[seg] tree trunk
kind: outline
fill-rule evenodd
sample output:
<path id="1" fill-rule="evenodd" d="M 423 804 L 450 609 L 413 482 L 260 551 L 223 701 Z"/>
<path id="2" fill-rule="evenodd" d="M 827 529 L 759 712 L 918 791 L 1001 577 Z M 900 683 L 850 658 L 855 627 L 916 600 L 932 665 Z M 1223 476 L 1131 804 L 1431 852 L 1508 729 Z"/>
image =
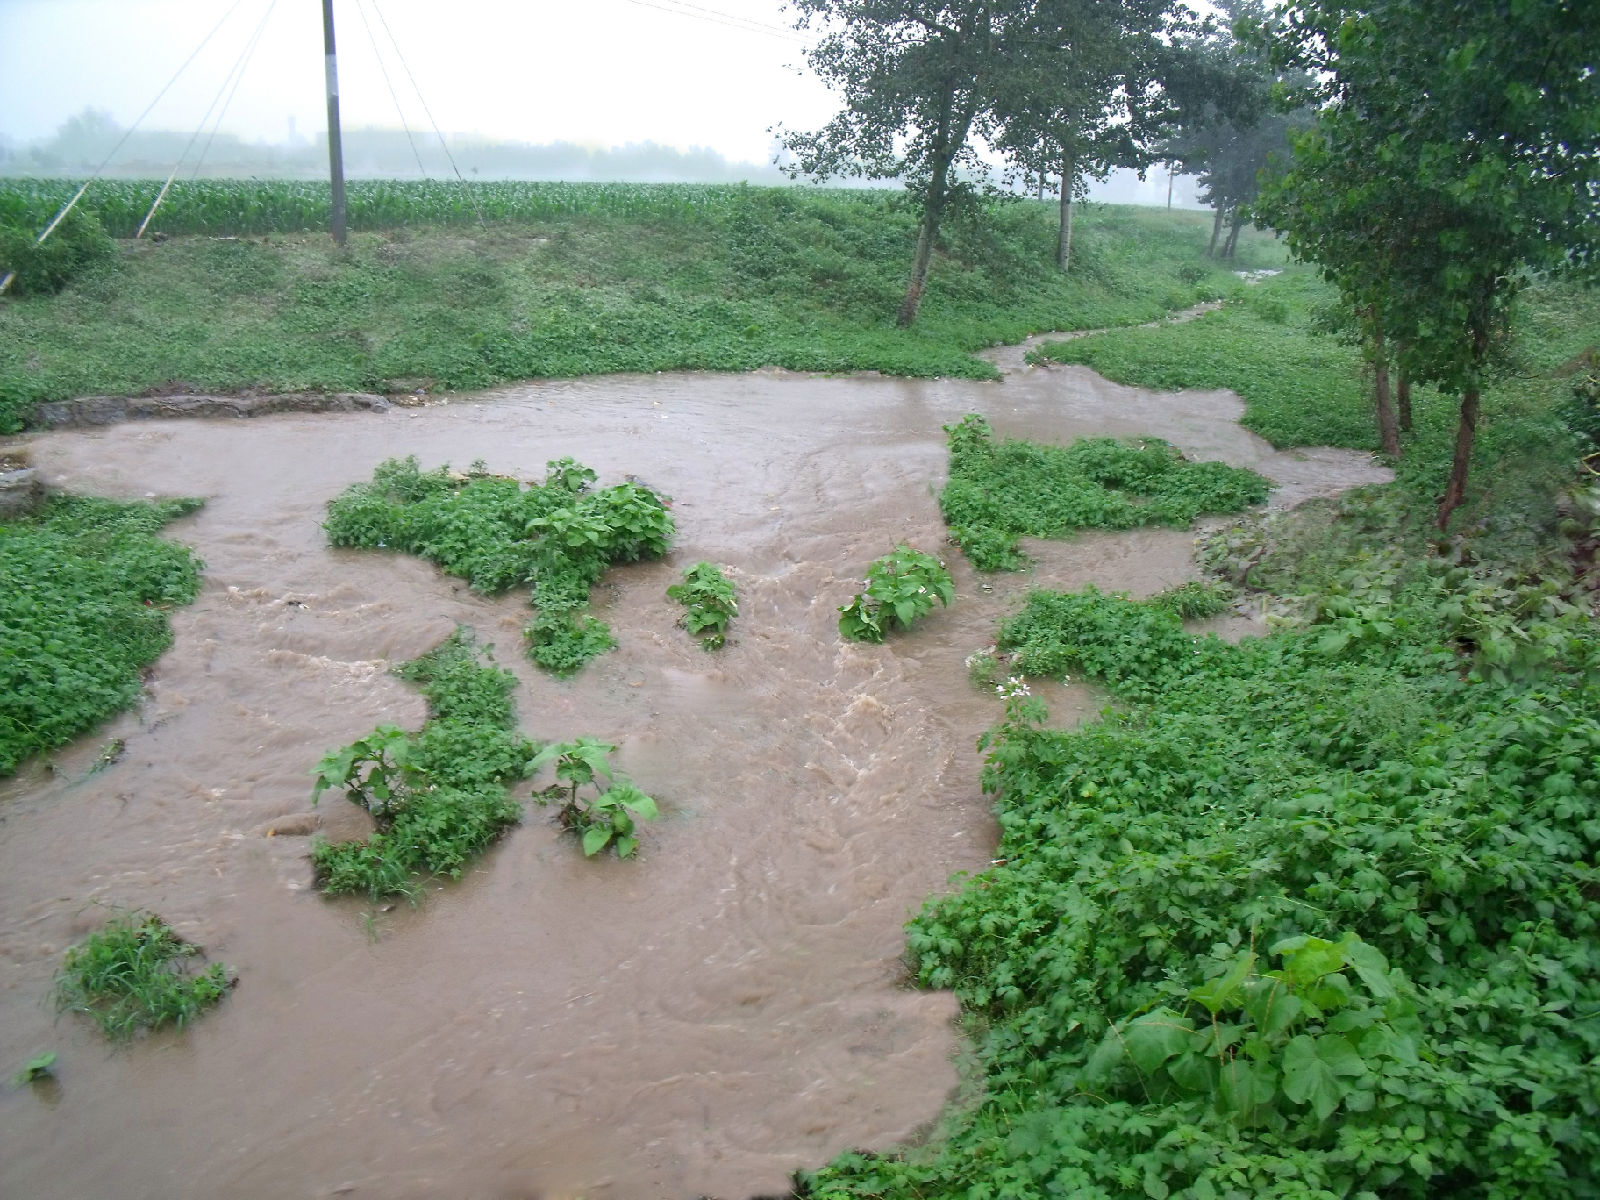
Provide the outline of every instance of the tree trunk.
<path id="1" fill-rule="evenodd" d="M 930 182 L 924 205 L 924 213 L 919 232 L 911 279 L 897 315 L 897 325 L 902 328 L 909 327 L 917 317 L 944 204 L 945 185 L 948 168 L 947 162 L 938 169 L 935 180 Z"/>
<path id="2" fill-rule="evenodd" d="M 1215 209 L 1213 230 L 1206 254 L 1208 258 L 1215 258 L 1218 241 L 1225 217 L 1225 206 L 1219 203 Z"/>
<path id="3" fill-rule="evenodd" d="M 1072 199 L 1076 178 L 1075 165 L 1071 157 L 1064 157 L 1063 162 L 1060 207 L 1060 225 L 1058 241 L 1058 266 L 1064 272 L 1070 270 L 1072 243 L 1073 204 Z"/>
<path id="4" fill-rule="evenodd" d="M 1458 425 L 1451 471 L 1446 491 L 1438 509 L 1436 525 L 1442 532 L 1447 526 L 1451 515 L 1464 499 L 1475 435 L 1475 429 L 1479 405 L 1479 388 L 1475 381 L 1462 395 Z"/>
<path id="5" fill-rule="evenodd" d="M 1225 260 L 1232 260 L 1235 255 L 1238 237 L 1244 221 L 1244 213 L 1241 206 L 1235 206 L 1232 211 L 1232 217 L 1230 231 L 1221 257 Z"/>
<path id="6" fill-rule="evenodd" d="M 1408 434 L 1412 432 L 1411 382 L 1408 371 L 1402 363 L 1399 368 L 1396 398 L 1398 409 L 1398 422 L 1400 431 Z M 1404 352 L 1403 345 L 1400 353 Z"/>
<path id="7" fill-rule="evenodd" d="M 1372 358 L 1374 370 L 1374 399 L 1376 423 L 1382 452 L 1392 458 L 1400 458 L 1401 451 L 1390 391 L 1390 371 L 1381 329 L 1374 328 Z"/>

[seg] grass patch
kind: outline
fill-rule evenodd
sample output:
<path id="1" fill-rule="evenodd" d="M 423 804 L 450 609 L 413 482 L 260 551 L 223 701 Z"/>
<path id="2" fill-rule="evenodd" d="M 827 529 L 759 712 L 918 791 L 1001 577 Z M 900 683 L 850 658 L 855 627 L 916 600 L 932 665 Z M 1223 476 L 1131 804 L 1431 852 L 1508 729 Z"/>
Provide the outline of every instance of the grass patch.
<path id="1" fill-rule="evenodd" d="M 949 228 L 934 262 L 919 321 L 908 331 L 893 325 L 916 242 L 915 217 L 898 193 L 791 188 L 663 188 L 565 185 L 569 203 L 510 205 L 489 229 L 447 227 L 422 203 L 409 215 L 397 201 L 374 231 L 354 233 L 344 251 L 305 233 L 253 233 L 251 224 L 206 230 L 246 235 L 227 241 L 195 236 L 125 245 L 117 261 L 92 269 L 58 295 L 0 302 L 0 430 L 20 426 L 38 402 L 91 394 L 136 394 L 178 383 L 214 390 L 394 390 L 480 388 L 512 379 L 683 369 L 747 370 L 768 365 L 807 371 L 876 370 L 897 375 L 993 378 L 996 371 L 972 352 L 1047 329 L 1081 329 L 1145 321 L 1230 290 L 1234 276 L 1203 256 L 1210 225 L 1205 215 L 1089 205 L 1079 222 L 1072 273 L 1054 268 L 1054 206 L 1030 201 L 1003 205 Z M 1246 241 L 1239 266 L 1271 265 L 1282 250 L 1261 236 Z"/>
<path id="2" fill-rule="evenodd" d="M 102 929 L 67 951 L 56 979 L 55 1003 L 63 1011 L 82 1013 L 96 1022 L 106 1036 L 118 1041 L 171 1025 L 181 1028 L 221 999 L 233 982 L 227 967 L 219 963 L 195 971 L 194 960 L 202 955 L 200 948 L 183 940 L 161 918 L 147 912 L 117 915 Z"/>
<path id="3" fill-rule="evenodd" d="M 531 659 L 557 676 L 568 676 L 615 644 L 606 625 L 587 614 L 590 590 L 611 564 L 664 555 L 676 529 L 663 501 L 650 490 L 630 482 L 591 492 L 596 473 L 568 459 L 549 462 L 545 483 L 525 488 L 515 480 L 487 474 L 477 466 L 467 475 L 453 474 L 446 465 L 424 473 L 414 457 L 380 463 L 371 482 L 354 485 L 331 502 L 325 527 L 331 544 L 413 553 L 468 581 L 474 589 L 492 595 L 530 582 L 536 614 L 525 631 Z"/>
<path id="4" fill-rule="evenodd" d="M 420 686 L 429 704 L 429 718 L 420 732 L 410 735 L 392 726 L 379 727 L 373 734 L 325 757 L 316 769 L 315 799 L 332 787 L 372 814 L 378 829 L 364 841 L 314 843 L 311 856 L 319 884 L 330 894 L 397 895 L 415 896 L 420 879 L 439 875 L 458 879 L 465 867 L 523 815 L 520 804 L 508 796 L 508 784 L 528 777 L 536 747 L 517 731 L 511 696 L 517 681 L 509 672 L 485 664 L 469 632 L 462 628 L 428 654 L 398 667 L 395 674 Z"/>
<path id="5" fill-rule="evenodd" d="M 1216 462 L 1190 462 L 1169 444 L 1156 438 L 1125 442 L 1109 438 L 1082 439 L 1065 448 L 1020 441 L 996 442 L 985 419 L 970 413 L 959 425 L 947 427 L 951 447 L 949 479 L 938 500 L 952 536 L 978 570 L 1020 569 L 1027 561 L 1018 548 L 1019 537 L 1063 537 L 1079 529 L 1127 529 L 1151 525 L 1185 527 L 1203 513 L 1233 512 L 1265 501 L 1270 484 L 1255 473 Z"/>
<path id="6" fill-rule="evenodd" d="M 197 499 L 135 504 L 57 495 L 33 514 L 0 525 L 0 626 L 6 633 L 0 656 L 0 776 L 12 772 L 25 757 L 57 747 L 135 702 L 142 688 L 142 673 L 172 642 L 167 609 L 192 601 L 199 589 L 201 565 L 187 548 L 157 536 L 166 524 L 199 508 Z"/>

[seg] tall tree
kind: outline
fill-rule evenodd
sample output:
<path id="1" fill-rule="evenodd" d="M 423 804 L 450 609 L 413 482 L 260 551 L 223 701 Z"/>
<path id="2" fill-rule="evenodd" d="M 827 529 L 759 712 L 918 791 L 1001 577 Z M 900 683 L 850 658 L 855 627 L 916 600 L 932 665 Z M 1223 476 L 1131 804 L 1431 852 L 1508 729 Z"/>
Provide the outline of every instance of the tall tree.
<path id="1" fill-rule="evenodd" d="M 1465 496 L 1484 380 L 1506 336 L 1513 299 L 1534 272 L 1592 270 L 1600 259 L 1600 78 L 1595 68 L 1592 0 L 1298 0 L 1282 9 L 1270 28 L 1279 62 L 1318 73 L 1318 124 L 1298 142 L 1294 168 L 1268 188 L 1261 210 L 1285 234 L 1297 255 L 1317 262 L 1357 314 L 1376 322 L 1389 343 L 1402 343 L 1401 365 L 1410 380 L 1433 382 L 1460 401 L 1451 473 L 1436 516 L 1441 529 Z"/>
<path id="2" fill-rule="evenodd" d="M 911 277 L 897 319 L 902 328 L 915 321 L 939 230 L 957 188 L 955 169 L 984 170 L 970 143 L 977 119 L 991 107 L 993 84 L 1010 39 L 1035 7 L 1029 0 L 790 0 L 797 13 L 797 28 L 823 32 L 806 56 L 820 78 L 843 94 L 844 109 L 817 133 L 783 131 L 783 143 L 796 157 L 790 172 L 824 178 L 841 175 L 904 179 L 917 200 L 921 218 Z"/>
<path id="3" fill-rule="evenodd" d="M 1015 171 L 1029 177 L 1056 174 L 1060 177 L 1060 226 L 1057 257 L 1062 270 L 1070 269 L 1073 202 L 1086 193 L 1090 179 L 1103 179 L 1114 166 L 1145 167 L 1153 160 L 1147 148 L 1155 138 L 1165 105 L 1161 98 L 1160 67 L 1167 62 L 1169 41 L 1188 16 L 1177 0 L 1041 0 L 1019 28 L 993 81 L 994 103 L 986 113 L 983 131 L 993 145 L 1007 156 Z"/>

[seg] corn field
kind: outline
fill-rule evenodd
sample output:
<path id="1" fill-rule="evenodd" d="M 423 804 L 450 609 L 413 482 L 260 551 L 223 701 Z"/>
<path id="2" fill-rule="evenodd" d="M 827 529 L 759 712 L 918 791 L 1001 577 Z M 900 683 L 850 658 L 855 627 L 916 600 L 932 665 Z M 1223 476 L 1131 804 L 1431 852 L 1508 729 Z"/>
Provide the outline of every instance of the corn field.
<path id="1" fill-rule="evenodd" d="M 620 183 L 398 181 L 372 179 L 347 182 L 347 224 L 353 230 L 389 229 L 411 225 L 469 225 L 478 222 L 507 223 L 590 215 L 607 217 L 722 220 L 743 209 L 754 190 L 738 184 L 654 184 Z M 173 183 L 146 232 L 174 235 L 235 235 L 306 232 L 327 229 L 330 219 L 330 188 L 326 182 L 287 180 L 199 180 Z M 161 187 L 158 180 L 99 180 L 92 184 L 79 205 L 93 211 L 111 237 L 132 238 Z M 39 231 L 76 190 L 79 181 L 20 177 L 0 179 L 0 224 Z M 871 203 L 872 193 L 856 193 L 857 201 Z"/>

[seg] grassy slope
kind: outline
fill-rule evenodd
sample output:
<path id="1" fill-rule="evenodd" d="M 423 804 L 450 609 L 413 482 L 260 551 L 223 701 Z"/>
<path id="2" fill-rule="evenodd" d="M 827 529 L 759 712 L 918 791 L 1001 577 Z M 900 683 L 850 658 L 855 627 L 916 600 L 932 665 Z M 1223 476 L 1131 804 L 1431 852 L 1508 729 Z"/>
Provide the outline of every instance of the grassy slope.
<path id="1" fill-rule="evenodd" d="M 715 203 L 630 216 L 624 203 L 477 228 L 403 228 L 354 234 L 346 252 L 305 234 L 124 244 L 122 257 L 56 297 L 0 302 L 0 429 L 42 400 L 97 393 L 135 394 L 180 383 L 218 389 L 327 389 L 472 388 L 520 378 L 691 368 L 742 370 L 767 365 L 822 371 L 869 369 L 904 375 L 988 377 L 994 372 L 970 352 L 1046 329 L 1076 329 L 1139 322 L 1226 290 L 1233 277 L 1202 258 L 1209 225 L 1203 214 L 1095 207 L 1080 220 L 1075 271 L 1065 278 L 1051 266 L 1054 227 L 1051 206 L 1024 201 L 998 210 L 981 227 L 954 225 L 947 233 L 916 328 L 903 332 L 892 325 L 913 250 L 915 222 L 897 194 L 791 189 L 728 189 Z M 1244 245 L 1240 266 L 1262 265 L 1279 257 L 1272 242 L 1259 238 Z"/>

